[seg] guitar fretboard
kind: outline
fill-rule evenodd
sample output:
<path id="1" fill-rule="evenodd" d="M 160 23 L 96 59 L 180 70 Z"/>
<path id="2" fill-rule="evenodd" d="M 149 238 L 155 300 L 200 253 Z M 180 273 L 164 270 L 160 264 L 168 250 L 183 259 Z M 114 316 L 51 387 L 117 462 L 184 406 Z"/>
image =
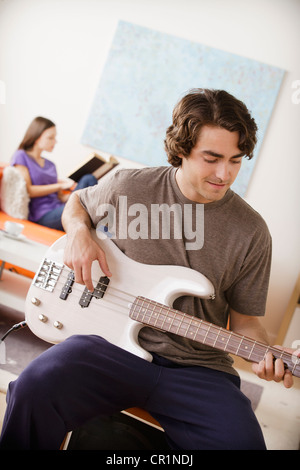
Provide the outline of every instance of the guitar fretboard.
<path id="1" fill-rule="evenodd" d="M 282 359 L 286 367 L 291 370 L 293 375 L 300 377 L 300 359 L 286 352 L 268 345 L 258 342 L 252 339 L 238 334 L 226 329 L 166 306 L 143 297 L 136 297 L 136 298 L 130 309 L 129 315 L 132 319 L 160 330 L 184 337 L 243 358 L 250 361 L 257 362 L 264 359 L 265 355 L 270 351 L 276 359 L 278 358 Z"/>

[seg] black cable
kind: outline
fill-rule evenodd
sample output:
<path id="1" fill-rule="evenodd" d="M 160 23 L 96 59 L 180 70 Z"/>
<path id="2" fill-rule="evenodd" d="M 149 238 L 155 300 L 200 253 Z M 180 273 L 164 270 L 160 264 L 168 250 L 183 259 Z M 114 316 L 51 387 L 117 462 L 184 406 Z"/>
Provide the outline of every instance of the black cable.
<path id="1" fill-rule="evenodd" d="M 27 326 L 26 320 L 16 324 L 11 327 L 4 335 L 0 340 L 0 342 L 4 340 L 11 332 L 16 331 Z"/>

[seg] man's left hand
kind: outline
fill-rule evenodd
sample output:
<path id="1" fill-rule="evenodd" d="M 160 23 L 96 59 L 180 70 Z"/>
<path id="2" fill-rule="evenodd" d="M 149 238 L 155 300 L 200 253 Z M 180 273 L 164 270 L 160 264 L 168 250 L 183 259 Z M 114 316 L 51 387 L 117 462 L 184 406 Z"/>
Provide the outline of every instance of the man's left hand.
<path id="1" fill-rule="evenodd" d="M 260 378 L 268 381 L 272 381 L 279 382 L 283 381 L 284 386 L 287 388 L 291 388 L 294 382 L 293 380 L 293 376 L 290 370 L 285 369 L 283 361 L 280 359 L 275 359 L 275 362 L 273 356 L 271 352 L 268 352 L 263 360 L 258 363 L 252 363 L 252 369 L 256 375 Z M 276 345 L 275 347 L 279 349 L 283 350 L 300 358 L 300 349 L 294 350 L 295 349 L 284 348 L 280 346 Z"/>

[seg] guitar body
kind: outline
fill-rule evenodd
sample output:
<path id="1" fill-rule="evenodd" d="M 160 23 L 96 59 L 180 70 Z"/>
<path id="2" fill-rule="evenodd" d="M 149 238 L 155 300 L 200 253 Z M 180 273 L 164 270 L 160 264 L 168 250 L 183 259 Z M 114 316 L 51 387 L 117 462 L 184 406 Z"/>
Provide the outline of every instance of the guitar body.
<path id="1" fill-rule="evenodd" d="M 94 230 L 92 236 L 105 252 L 112 275 L 107 286 L 101 281 L 99 289 L 104 285 L 103 294 L 89 298 L 84 286 L 68 280 L 72 273 L 68 267 L 63 264 L 63 255 L 66 242 L 66 235 L 59 239 L 49 248 L 33 281 L 27 295 L 25 308 L 27 324 L 35 335 L 50 343 L 58 343 L 75 334 L 95 334 L 103 337 L 112 343 L 151 362 L 152 357 L 148 352 L 141 348 L 138 342 L 138 334 L 143 324 L 130 318 L 129 314 L 132 304 L 137 296 L 144 296 L 162 304 L 171 307 L 175 299 L 181 296 L 188 295 L 204 298 L 214 298 L 214 289 L 211 283 L 205 276 L 191 269 L 179 266 L 163 265 L 159 266 L 141 264 L 125 256 L 110 239 L 99 240 Z M 97 261 L 92 264 L 92 277 L 95 286 L 103 275 Z M 86 294 L 88 301 L 81 302 Z"/>

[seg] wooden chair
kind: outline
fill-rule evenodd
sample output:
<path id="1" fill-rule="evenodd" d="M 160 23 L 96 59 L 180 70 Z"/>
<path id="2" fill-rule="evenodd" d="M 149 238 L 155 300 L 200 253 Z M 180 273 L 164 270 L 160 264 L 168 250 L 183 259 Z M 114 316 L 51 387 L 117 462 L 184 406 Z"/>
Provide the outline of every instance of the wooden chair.
<path id="1" fill-rule="evenodd" d="M 143 409 L 138 407 L 133 407 L 122 411 L 122 413 L 143 423 L 152 427 L 159 431 L 164 432 L 163 428 L 160 424 L 150 413 Z M 72 432 L 69 432 L 66 436 L 61 446 L 61 450 L 67 450 L 72 434 Z"/>

